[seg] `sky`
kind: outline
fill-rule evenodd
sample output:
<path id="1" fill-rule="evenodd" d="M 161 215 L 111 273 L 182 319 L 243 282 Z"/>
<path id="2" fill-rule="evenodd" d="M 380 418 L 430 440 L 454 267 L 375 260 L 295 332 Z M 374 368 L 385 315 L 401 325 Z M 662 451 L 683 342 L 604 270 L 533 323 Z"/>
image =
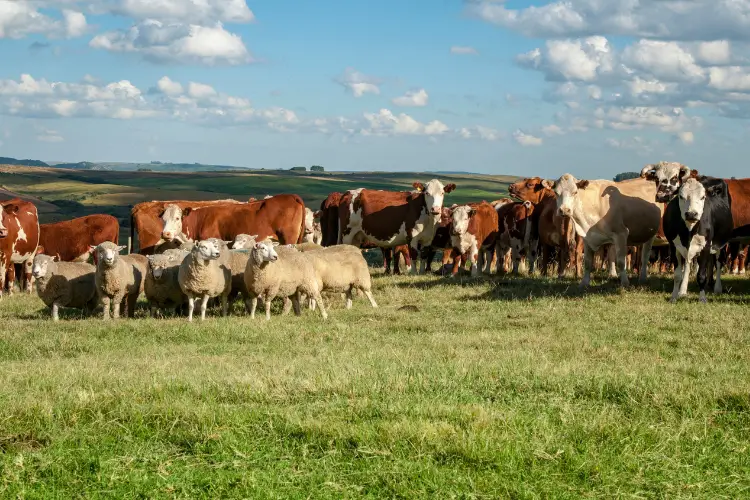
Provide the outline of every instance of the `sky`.
<path id="1" fill-rule="evenodd" d="M 0 0 L 0 156 L 58 161 L 195 162 L 265 168 L 321 165 L 330 170 L 456 171 L 550 177 L 569 172 L 580 178 L 607 178 L 663 160 L 681 162 L 708 175 L 746 177 L 745 159 L 750 150 L 750 0 L 342 0 Z"/>

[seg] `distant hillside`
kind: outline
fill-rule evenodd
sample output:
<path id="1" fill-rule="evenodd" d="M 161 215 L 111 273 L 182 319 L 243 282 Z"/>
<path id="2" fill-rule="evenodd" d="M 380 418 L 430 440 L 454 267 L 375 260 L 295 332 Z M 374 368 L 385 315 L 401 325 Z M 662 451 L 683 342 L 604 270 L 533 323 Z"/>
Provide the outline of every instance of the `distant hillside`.
<path id="1" fill-rule="evenodd" d="M 59 168 L 77 170 L 104 171 L 139 172 L 202 172 L 225 171 L 246 171 L 249 169 L 242 167 L 193 163 L 177 163 L 159 162 L 139 163 L 117 162 L 95 162 L 84 161 L 75 163 L 51 163 L 52 168 Z"/>
<path id="2" fill-rule="evenodd" d="M 18 165 L 23 166 L 46 167 L 50 166 L 47 163 L 37 160 L 24 159 L 22 160 L 6 157 L 0 157 L 0 165 Z"/>

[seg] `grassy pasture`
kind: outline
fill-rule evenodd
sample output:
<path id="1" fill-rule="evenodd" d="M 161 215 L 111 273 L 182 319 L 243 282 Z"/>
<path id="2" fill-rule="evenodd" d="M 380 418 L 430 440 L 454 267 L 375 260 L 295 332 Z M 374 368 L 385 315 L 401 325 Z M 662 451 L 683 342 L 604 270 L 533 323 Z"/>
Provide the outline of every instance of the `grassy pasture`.
<path id="1" fill-rule="evenodd" d="M 375 296 L 381 307 L 374 311 L 361 297 L 348 312 L 339 298 L 329 299 L 329 322 L 306 310 L 301 318 L 274 316 L 270 322 L 238 315 L 223 320 L 214 314 L 203 324 L 189 324 L 183 319 L 139 319 L 108 323 L 67 312 L 60 324 L 52 325 L 38 298 L 17 295 L 0 301 L 0 496 L 7 498 L 362 498 L 612 498 L 744 498 L 750 490 L 750 282 L 743 278 L 727 278 L 728 293 L 700 305 L 693 290 L 690 298 L 674 306 L 667 302 L 671 280 L 654 276 L 646 286 L 620 291 L 614 282 L 597 281 L 588 293 L 578 292 L 575 282 L 524 278 L 445 279 L 434 276 L 394 277 L 376 275 Z"/>

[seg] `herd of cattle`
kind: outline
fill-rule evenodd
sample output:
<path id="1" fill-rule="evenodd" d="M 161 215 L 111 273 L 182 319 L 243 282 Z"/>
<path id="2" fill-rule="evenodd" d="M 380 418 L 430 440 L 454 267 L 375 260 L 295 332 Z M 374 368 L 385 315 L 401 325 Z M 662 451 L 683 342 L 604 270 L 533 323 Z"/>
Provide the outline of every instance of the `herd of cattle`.
<path id="1" fill-rule="evenodd" d="M 285 194 L 241 202 L 234 200 L 204 201 L 157 201 L 138 204 L 131 210 L 131 255 L 120 256 L 118 220 L 108 215 L 93 215 L 69 221 L 39 225 L 35 204 L 17 199 L 3 202 L 0 223 L 0 291 L 13 290 L 17 266 L 23 271 L 23 289 L 31 293 L 33 280 L 56 320 L 58 307 L 89 309 L 106 304 L 117 315 L 121 306 L 132 315 L 136 298 L 145 289 L 153 310 L 166 304 L 148 295 L 148 280 L 171 266 L 174 295 L 168 307 L 178 309 L 187 304 L 190 320 L 197 300 L 204 318 L 208 299 L 220 298 L 225 312 L 230 298 L 242 293 L 248 312 L 255 313 L 256 301 L 264 305 L 269 316 L 271 298 L 284 297 L 286 313 L 292 304 L 299 315 L 299 302 L 303 295 L 326 316 L 320 291 L 346 292 L 349 307 L 353 290 L 359 289 L 377 306 L 370 292 L 369 275 L 362 277 L 363 258 L 359 248 L 381 248 L 387 273 L 399 271 L 401 257 L 413 272 L 430 270 L 436 251 L 443 251 L 443 269 L 453 276 L 468 262 L 473 275 L 490 272 L 495 261 L 497 272 L 518 272 L 525 260 L 531 273 L 540 254 L 540 272 L 546 275 L 554 257 L 560 278 L 570 269 L 588 287 L 592 270 L 604 266 L 627 287 L 629 269 L 643 281 L 654 263 L 662 273 L 674 268 L 673 302 L 686 294 L 693 261 L 697 260 L 697 281 L 702 302 L 708 287 L 721 294 L 721 268 L 744 274 L 750 236 L 750 179 L 723 179 L 704 176 L 677 162 L 661 162 L 644 167 L 639 178 L 622 181 L 579 180 L 568 173 L 553 181 L 535 177 L 516 182 L 508 188 L 512 198 L 448 206 L 444 198 L 457 187 L 434 179 L 426 183 L 415 182 L 411 191 L 356 190 L 330 194 L 315 213 L 297 195 Z M 214 260 L 224 269 L 225 279 L 210 292 L 192 292 L 183 285 L 184 268 L 195 269 Z M 128 278 L 120 277 L 103 285 L 101 276 L 107 266 L 128 268 Z M 311 275 L 317 275 L 315 287 L 289 275 Z M 272 279 L 266 269 L 285 267 L 287 271 Z M 122 294 L 107 295 L 104 287 L 123 286 Z M 51 281 L 51 270 L 60 268 L 58 279 Z M 262 273 L 269 283 L 258 289 Z"/>

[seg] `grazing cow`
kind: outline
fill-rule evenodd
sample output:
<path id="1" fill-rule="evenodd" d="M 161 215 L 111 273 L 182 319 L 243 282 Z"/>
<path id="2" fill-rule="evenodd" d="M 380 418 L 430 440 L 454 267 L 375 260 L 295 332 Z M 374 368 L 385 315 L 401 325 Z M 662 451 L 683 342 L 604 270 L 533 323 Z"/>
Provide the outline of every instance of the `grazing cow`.
<path id="1" fill-rule="evenodd" d="M 557 206 L 561 216 L 571 217 L 576 231 L 584 240 L 584 272 L 581 287 L 589 286 L 594 254 L 603 245 L 613 243 L 616 256 L 616 266 L 622 286 L 627 286 L 629 282 L 625 265 L 628 245 L 643 245 L 642 257 L 645 261 L 640 268 L 640 281 L 645 281 L 648 271 L 648 260 L 653 242 L 657 235 L 663 210 L 663 205 L 655 201 L 656 189 L 653 183 L 640 178 L 619 182 L 603 180 L 579 180 L 570 174 L 566 173 L 556 181 L 545 180 L 543 185 L 554 190 L 557 196 Z"/>
<path id="2" fill-rule="evenodd" d="M 10 294 L 12 294 L 15 281 L 15 264 L 22 264 L 24 278 L 23 289 L 30 294 L 32 290 L 32 272 L 33 262 L 39 242 L 39 227 L 37 209 L 33 203 L 17 199 L 0 202 L 0 224 L 0 298 L 6 285 Z"/>
<path id="3" fill-rule="evenodd" d="M 529 273 L 533 273 L 535 264 L 538 241 L 532 239 L 533 214 L 535 210 L 534 204 L 529 201 L 515 202 L 498 206 L 496 210 L 498 221 L 498 233 L 496 247 L 496 252 L 498 259 L 503 258 L 502 268 L 498 261 L 497 272 L 507 272 L 506 255 L 510 252 L 513 270 L 513 274 L 518 274 L 521 261 L 523 257 L 527 257 L 529 261 Z"/>
<path id="4" fill-rule="evenodd" d="M 498 215 L 492 205 L 484 201 L 480 203 L 473 203 L 451 207 L 451 243 L 457 254 L 468 253 L 468 257 L 471 264 L 471 275 L 476 276 L 481 272 L 489 274 L 491 269 L 492 255 L 498 233 Z M 456 275 L 458 271 L 460 258 L 454 260 L 452 275 Z"/>
<path id="5" fill-rule="evenodd" d="M 321 209 L 317 212 L 319 216 L 322 238 L 321 246 L 332 246 L 338 244 L 339 236 L 339 206 L 342 202 L 343 193 L 335 192 L 330 194 L 321 204 Z M 393 248 L 380 247 L 383 255 L 384 270 L 386 274 L 391 274 L 391 265 L 393 262 L 393 274 L 401 274 L 400 265 L 400 257 L 403 256 L 407 266 L 411 266 L 411 261 L 407 245 L 401 245 Z M 378 248 L 374 245 L 364 243 L 359 248 Z M 350 204 L 352 200 L 351 196 L 348 196 L 345 202 Z"/>
<path id="6" fill-rule="evenodd" d="M 352 204 L 345 204 L 343 199 L 339 207 L 340 221 L 340 242 L 347 244 L 358 244 L 364 241 L 383 247 L 394 247 L 405 244 L 409 246 L 410 256 L 412 260 L 412 272 L 416 272 L 416 262 L 421 247 L 431 245 L 436 230 L 439 225 L 444 196 L 456 188 L 455 184 L 444 185 L 436 178 L 425 184 L 416 181 L 413 185 L 416 190 L 409 192 L 397 192 L 363 189 L 347 193 L 352 199 Z M 422 273 L 425 269 L 426 265 L 422 262 Z"/>
<path id="7" fill-rule="evenodd" d="M 40 225 L 39 247 L 37 253 L 53 256 L 57 256 L 60 261 L 69 262 L 87 262 L 91 255 L 90 250 L 91 246 L 95 247 L 106 241 L 117 244 L 119 237 L 119 224 L 117 219 L 110 215 L 96 214 L 65 221 Z"/>
<path id="8" fill-rule="evenodd" d="M 535 205 L 532 221 L 532 238 L 538 240 L 542 256 L 541 271 L 543 277 L 547 275 L 551 254 L 556 249 L 558 264 L 558 277 L 563 278 L 568 267 L 575 267 L 577 277 L 581 276 L 581 260 L 577 242 L 581 238 L 575 234 L 574 226 L 571 222 L 570 218 L 561 216 L 557 208 L 557 197 L 554 191 L 544 186 L 542 178 L 534 177 L 521 180 L 509 186 L 508 191 L 514 197 L 524 201 L 529 201 Z"/>
<path id="9" fill-rule="evenodd" d="M 175 245 L 169 245 L 162 239 L 163 223 L 161 217 L 167 204 L 172 204 L 182 209 L 195 209 L 208 206 L 231 205 L 241 204 L 241 202 L 230 199 L 213 201 L 156 201 L 139 203 L 132 208 L 130 225 L 131 235 L 131 253 L 135 253 L 136 235 L 138 242 L 139 253 L 145 255 L 153 254 L 171 248 L 175 248 Z"/>
<path id="10" fill-rule="evenodd" d="M 161 216 L 163 226 L 161 235 L 163 240 L 171 242 L 181 234 L 190 239 L 197 240 L 216 238 L 232 242 L 238 234 L 254 234 L 261 240 L 270 237 L 277 239 L 282 244 L 290 244 L 301 243 L 304 235 L 305 215 L 305 207 L 301 198 L 296 195 L 282 194 L 256 202 L 239 204 L 211 205 L 198 208 L 189 208 L 182 209 L 176 204 L 167 204 Z"/>
<path id="11" fill-rule="evenodd" d="M 722 179 L 700 177 L 686 179 L 679 188 L 678 196 L 669 203 L 664 216 L 664 224 L 665 234 L 674 247 L 677 264 L 675 269 L 673 293 L 671 299 L 674 304 L 680 297 L 686 296 L 691 264 L 693 258 L 698 257 L 698 274 L 697 279 L 700 291 L 700 302 L 706 302 L 705 293 L 708 269 L 732 234 L 733 224 L 727 185 Z M 716 266 L 717 276 L 713 293 L 721 293 L 722 289 L 720 276 L 721 266 Z"/>

